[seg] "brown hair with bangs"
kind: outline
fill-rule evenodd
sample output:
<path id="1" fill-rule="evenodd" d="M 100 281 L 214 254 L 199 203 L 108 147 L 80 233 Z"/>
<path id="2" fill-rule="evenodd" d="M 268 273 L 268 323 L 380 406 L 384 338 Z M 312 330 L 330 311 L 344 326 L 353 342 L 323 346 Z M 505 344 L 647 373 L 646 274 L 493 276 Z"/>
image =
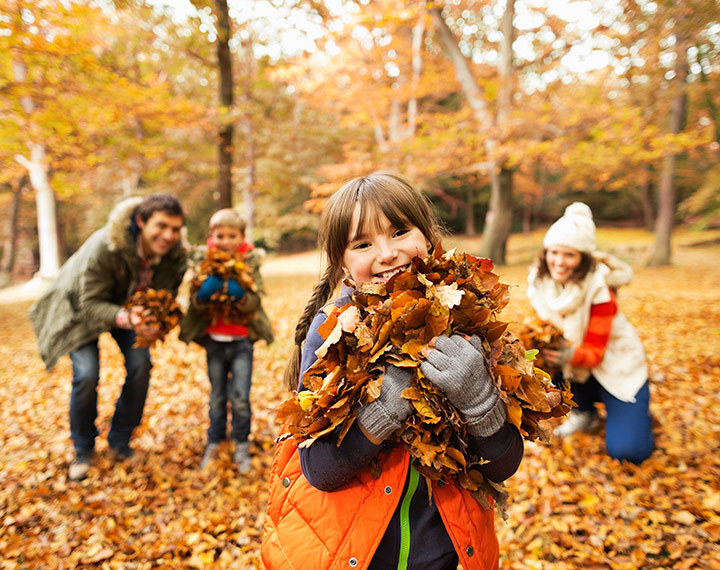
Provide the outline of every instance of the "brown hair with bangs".
<path id="1" fill-rule="evenodd" d="M 326 304 L 341 279 L 343 260 L 348 245 L 353 238 L 350 234 L 356 204 L 360 205 L 360 222 L 356 231 L 361 235 L 369 224 L 378 224 L 381 215 L 385 216 L 393 226 L 399 229 L 415 226 L 421 231 L 433 248 L 442 234 L 441 225 L 429 200 L 404 177 L 393 172 L 376 172 L 366 176 L 357 178 L 348 182 L 332 195 L 322 215 L 318 235 L 318 243 L 327 259 L 327 267 L 321 279 L 316 285 L 295 330 L 295 348 L 285 369 L 284 380 L 289 390 L 297 389 L 300 372 L 302 353 L 302 346 L 311 323 L 318 311 Z"/>

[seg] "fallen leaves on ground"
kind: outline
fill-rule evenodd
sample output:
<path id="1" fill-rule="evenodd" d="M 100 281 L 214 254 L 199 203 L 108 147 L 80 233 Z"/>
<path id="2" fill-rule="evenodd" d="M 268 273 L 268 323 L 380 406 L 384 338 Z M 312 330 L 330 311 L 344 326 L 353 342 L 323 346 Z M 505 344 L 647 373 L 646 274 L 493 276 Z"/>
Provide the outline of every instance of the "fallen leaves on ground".
<path id="1" fill-rule="evenodd" d="M 138 457 L 117 464 L 107 451 L 106 435 L 123 379 L 122 357 L 110 337 L 101 337 L 102 364 L 100 384 L 97 452 L 87 480 L 75 484 L 67 480 L 67 468 L 72 456 L 68 419 L 71 370 L 66 356 L 50 374 L 44 371 L 26 315 L 30 302 L 0 304 L 0 446 L 0 568 L 85 568 L 128 569 L 173 568 L 261 568 L 259 548 L 267 494 L 265 489 L 277 434 L 275 410 L 288 394 L 282 387 L 282 373 L 296 321 L 315 280 L 305 276 L 279 278 L 264 274 L 269 295 L 263 300 L 279 339 L 272 346 L 256 345 L 253 384 L 252 474 L 240 477 L 231 466 L 231 446 L 222 445 L 219 459 L 203 471 L 198 468 L 205 442 L 209 388 L 202 348 L 178 342 L 173 333 L 152 348 L 154 368 L 143 422 L 132 441 Z M 638 268 L 633 284 L 620 290 L 619 305 L 637 328 L 648 353 L 657 451 L 639 467 L 608 459 L 601 436 L 578 435 L 561 442 L 527 443 L 522 466 L 506 484 L 512 497 L 507 524 L 497 519 L 502 569 L 603 569 L 700 568 L 718 570 L 720 557 L 720 303 L 720 246 L 678 250 L 674 268 Z M 506 318 L 521 323 L 530 309 L 521 289 L 513 291 Z M 498 268 L 504 283 L 525 283 L 525 266 Z"/>

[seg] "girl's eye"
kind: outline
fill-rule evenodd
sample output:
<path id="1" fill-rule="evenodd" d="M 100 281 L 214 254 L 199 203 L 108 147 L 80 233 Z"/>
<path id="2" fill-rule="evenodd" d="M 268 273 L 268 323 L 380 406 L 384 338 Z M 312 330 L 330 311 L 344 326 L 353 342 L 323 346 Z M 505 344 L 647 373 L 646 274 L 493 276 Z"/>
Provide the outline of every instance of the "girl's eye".
<path id="1" fill-rule="evenodd" d="M 394 237 L 400 237 L 406 234 L 411 230 L 408 229 L 399 229 L 394 232 Z"/>
<path id="2" fill-rule="evenodd" d="M 352 247 L 353 250 L 363 249 L 368 247 L 371 245 L 367 242 L 359 242 L 355 244 Z"/>

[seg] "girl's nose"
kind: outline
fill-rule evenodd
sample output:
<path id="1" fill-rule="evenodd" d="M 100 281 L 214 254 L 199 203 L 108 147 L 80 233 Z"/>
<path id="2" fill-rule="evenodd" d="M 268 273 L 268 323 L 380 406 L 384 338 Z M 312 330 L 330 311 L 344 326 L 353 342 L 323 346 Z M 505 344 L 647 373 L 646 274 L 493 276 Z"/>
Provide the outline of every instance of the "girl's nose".
<path id="1" fill-rule="evenodd" d="M 382 240 L 379 244 L 379 258 L 384 262 L 394 259 L 397 255 L 397 251 L 388 241 Z"/>

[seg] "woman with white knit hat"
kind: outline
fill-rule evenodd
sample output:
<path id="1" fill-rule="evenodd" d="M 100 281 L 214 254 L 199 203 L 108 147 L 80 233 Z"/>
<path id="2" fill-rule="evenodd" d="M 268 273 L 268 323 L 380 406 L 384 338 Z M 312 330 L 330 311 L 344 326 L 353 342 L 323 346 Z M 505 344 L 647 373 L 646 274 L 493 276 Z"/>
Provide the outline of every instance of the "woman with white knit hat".
<path id="1" fill-rule="evenodd" d="M 599 430 L 601 423 L 595 403 L 603 402 L 606 410 L 606 446 L 609 456 L 639 464 L 650 455 L 654 445 L 649 407 L 649 386 L 644 348 L 634 328 L 618 308 L 615 293 L 616 288 L 629 282 L 632 276 L 632 268 L 613 256 L 596 251 L 595 228 L 590 207 L 577 201 L 566 208 L 564 215 L 551 226 L 544 237 L 543 250 L 529 273 L 527 294 L 538 316 L 561 329 L 568 344 L 557 350 L 545 350 L 542 355 L 548 363 L 561 369 L 557 380 L 569 380 L 577 407 L 573 409 L 567 421 L 555 430 L 556 435 L 566 436 L 578 431 L 594 432 Z"/>

